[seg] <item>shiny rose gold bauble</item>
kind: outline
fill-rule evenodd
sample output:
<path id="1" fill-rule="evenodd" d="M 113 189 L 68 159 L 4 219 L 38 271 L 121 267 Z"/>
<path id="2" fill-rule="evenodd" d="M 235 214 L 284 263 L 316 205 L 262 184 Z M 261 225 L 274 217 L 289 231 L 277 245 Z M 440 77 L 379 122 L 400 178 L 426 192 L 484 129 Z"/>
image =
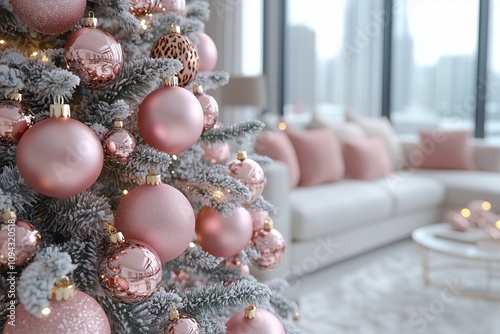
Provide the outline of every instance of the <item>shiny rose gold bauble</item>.
<path id="1" fill-rule="evenodd" d="M 16 266 L 26 263 L 36 252 L 40 243 L 41 237 L 39 233 L 32 225 L 25 221 L 17 219 L 17 217 L 14 211 L 6 210 L 3 216 L 4 220 L 4 224 L 0 226 L 0 264 L 5 265 L 12 263 Z M 9 248 L 12 249 L 12 240 L 8 239 L 11 237 L 14 232 L 14 247 L 13 252 L 9 252 Z"/>
<path id="2" fill-rule="evenodd" d="M 14 11 L 19 18 L 24 23 L 30 28 L 43 34 L 52 35 L 57 35 L 68 31 L 78 23 L 84 14 L 87 2 L 86 0 L 46 0 L 42 1 L 24 0 L 11 0 L 10 2 Z"/>
<path id="3" fill-rule="evenodd" d="M 214 70 L 217 64 L 218 57 L 218 53 L 217 48 L 214 42 L 211 37 L 206 34 L 202 32 L 196 32 L 195 35 L 198 39 L 198 44 L 196 45 L 198 52 L 200 61 L 199 68 L 198 72 L 210 72 Z"/>
<path id="4" fill-rule="evenodd" d="M 179 314 L 177 310 L 173 310 L 169 312 L 169 317 L 170 321 L 167 327 L 164 332 L 164 334 L 201 334 L 202 332 L 200 325 L 196 319 L 186 314 Z"/>
<path id="5" fill-rule="evenodd" d="M 216 124 L 219 117 L 219 107 L 217 101 L 213 97 L 209 95 L 204 93 L 202 86 L 198 86 L 193 87 L 193 92 L 200 103 L 203 111 L 204 117 L 204 121 L 203 130 L 206 131 L 212 129 Z"/>
<path id="6" fill-rule="evenodd" d="M 51 117 L 36 124 L 24 134 L 18 144 L 16 162 L 21 175 L 30 187 L 44 195 L 58 198 L 74 196 L 88 189 L 99 177 L 103 164 L 103 152 L 100 140 L 90 128 L 81 122 L 70 118 L 69 105 L 62 104 L 62 97 L 60 103 L 51 105 Z"/>
<path id="7" fill-rule="evenodd" d="M 198 72 L 199 64 L 199 57 L 196 48 L 190 39 L 186 36 L 180 34 L 180 27 L 173 24 L 170 28 L 170 33 L 163 36 L 153 45 L 150 55 L 151 58 L 173 58 L 179 60 L 183 65 L 183 69 L 178 73 L 179 82 L 179 86 L 183 87 L 194 81 Z"/>
<path id="8" fill-rule="evenodd" d="M 150 173 L 147 177 L 147 183 L 130 190 L 128 194 L 123 197 L 117 209 L 115 217 L 115 226 L 128 239 L 133 239 L 147 244 L 155 250 L 163 263 L 167 262 L 179 256 L 188 246 L 192 239 L 195 229 L 195 216 L 192 208 L 188 200 L 180 191 L 173 187 L 165 184 L 161 184 L 160 175 Z"/>
<path id="9" fill-rule="evenodd" d="M 185 89 L 175 86 L 175 77 L 167 77 L 166 81 L 169 85 L 160 88 L 152 92 L 145 98 L 140 106 L 138 116 L 138 124 L 141 135 L 148 145 L 158 150 L 171 154 L 176 154 L 188 149 L 197 142 L 203 130 L 204 118 L 203 111 L 199 102 L 194 95 Z"/>
<path id="10" fill-rule="evenodd" d="M 254 306 L 249 306 L 243 311 L 241 311 L 232 316 L 226 324 L 228 334 L 285 334 L 284 328 L 279 319 L 271 313 L 265 310 L 257 308 Z"/>
<path id="11" fill-rule="evenodd" d="M 152 250 L 145 246 L 131 241 L 126 241 L 114 245 L 109 249 L 99 264 L 98 271 L 101 286 L 106 294 L 114 300 L 124 303 L 136 303 L 144 300 L 150 297 L 157 291 L 160 286 L 162 275 L 162 266 L 159 258 Z"/>
<path id="12" fill-rule="evenodd" d="M 258 268 L 264 270 L 269 270 L 274 269 L 280 265 L 284 258 L 286 243 L 284 238 L 280 232 L 273 228 L 272 220 L 268 219 L 266 222 L 264 228 L 254 233 L 252 240 L 252 247 L 260 253 L 260 257 L 256 259 L 252 259 L 252 264 Z"/>
<path id="13" fill-rule="evenodd" d="M 16 93 L 11 95 L 10 100 L 0 100 L 0 139 L 4 141 L 13 142 L 19 140 L 24 133 L 33 123 L 33 118 L 31 110 L 22 102 L 22 95 Z"/>
<path id="14" fill-rule="evenodd" d="M 114 122 L 113 129 L 108 132 L 104 137 L 103 141 L 103 145 L 104 151 L 109 158 L 114 161 L 120 163 L 126 163 L 128 159 L 135 149 L 136 145 L 136 142 L 132 134 L 127 130 L 123 128 L 123 122 L 118 120 Z"/>
<path id="15" fill-rule="evenodd" d="M 84 26 L 73 33 L 68 39 L 63 53 L 68 69 L 80 78 L 80 84 L 84 87 L 90 89 L 101 89 L 107 87 L 115 82 L 123 66 L 123 52 L 121 46 L 111 34 L 105 30 L 98 28 L 97 19 L 89 17 L 85 19 Z"/>
<path id="16" fill-rule="evenodd" d="M 130 8 L 129 9 L 130 13 L 137 17 L 145 16 L 146 15 L 154 11 L 157 6 L 160 2 L 160 0 L 131 0 Z"/>
<path id="17" fill-rule="evenodd" d="M 230 149 L 228 144 L 224 143 L 219 143 L 221 144 L 216 144 L 212 147 L 209 147 L 202 145 L 203 151 L 204 149 L 203 159 L 208 160 L 212 165 L 217 164 L 225 164 L 229 158 L 230 156 Z"/>
<path id="18" fill-rule="evenodd" d="M 74 295 L 71 299 L 58 301 L 56 300 L 50 302 L 50 314 L 39 318 L 28 312 L 22 304 L 18 305 L 15 310 L 16 319 L 15 326 L 6 325 L 3 334 L 19 334 L 38 333 L 43 334 L 47 333 L 102 334 L 110 334 L 111 331 L 108 319 L 106 314 L 97 301 L 88 295 L 80 291 L 76 290 Z"/>
<path id="19" fill-rule="evenodd" d="M 241 181 L 241 183 L 249 189 L 252 196 L 249 202 L 244 204 L 254 203 L 262 193 L 264 186 L 265 180 L 264 173 L 261 167 L 258 163 L 251 159 L 246 158 L 246 152 L 240 151 L 237 155 L 237 159 L 231 161 L 228 165 L 229 171 L 230 169 L 231 176 Z"/>
<path id="20" fill-rule="evenodd" d="M 157 13 L 166 13 L 170 12 L 175 13 L 179 15 L 183 15 L 185 13 L 186 7 L 186 0 L 160 0 L 158 5 L 154 11 Z"/>
<path id="21" fill-rule="evenodd" d="M 196 231 L 198 242 L 205 251 L 217 257 L 231 257 L 235 256 L 248 245 L 252 237 L 252 224 L 250 214 L 243 208 L 238 208 L 229 216 L 223 217 L 211 207 L 205 206 L 199 211 L 196 222 Z"/>

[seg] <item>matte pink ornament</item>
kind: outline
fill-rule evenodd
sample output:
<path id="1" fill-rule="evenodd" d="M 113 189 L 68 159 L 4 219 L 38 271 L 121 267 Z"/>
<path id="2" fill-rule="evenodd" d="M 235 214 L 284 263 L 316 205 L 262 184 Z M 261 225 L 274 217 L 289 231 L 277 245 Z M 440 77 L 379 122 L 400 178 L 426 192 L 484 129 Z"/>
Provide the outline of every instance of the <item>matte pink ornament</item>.
<path id="1" fill-rule="evenodd" d="M 30 109 L 22 102 L 14 100 L 0 100 L 0 139 L 10 142 L 11 141 L 13 142 L 19 140 L 26 131 L 33 124 L 33 117 Z"/>
<path id="2" fill-rule="evenodd" d="M 196 319 L 186 314 L 180 314 L 178 319 L 169 322 L 167 327 L 164 332 L 164 334 L 201 334 L 202 332 L 200 325 Z"/>
<path id="3" fill-rule="evenodd" d="M 152 92 L 145 98 L 140 106 L 138 116 L 138 124 L 141 135 L 148 145 L 158 150 L 171 154 L 176 154 L 188 149 L 196 143 L 203 131 L 204 120 L 204 116 L 202 108 L 197 98 L 190 92 L 185 89 L 175 86 L 165 86 Z"/>
<path id="4" fill-rule="evenodd" d="M 203 111 L 204 116 L 204 120 L 203 131 L 207 131 L 213 128 L 217 122 L 219 117 L 219 107 L 217 101 L 211 96 L 203 92 L 202 86 L 196 86 L 194 90 L 195 95 L 199 101 Z"/>
<path id="5" fill-rule="evenodd" d="M 132 241 L 125 241 L 125 242 L 112 246 L 104 256 L 99 264 L 98 271 L 101 286 L 106 294 L 113 299 L 123 303 L 135 303 L 140 302 L 152 296 L 159 289 L 162 278 L 162 266 L 160 260 L 156 254 L 148 247 Z"/>
<path id="6" fill-rule="evenodd" d="M 111 34 L 105 30 L 97 27 L 97 20 L 94 18 L 86 18 L 84 26 L 73 33 L 68 39 L 63 53 L 68 69 L 80 78 L 80 84 L 84 87 L 90 89 L 101 89 L 107 87 L 116 81 L 123 66 L 123 52 L 121 46 Z"/>
<path id="7" fill-rule="evenodd" d="M 228 144 L 224 143 L 219 143 L 221 144 L 216 144 L 212 147 L 202 146 L 203 150 L 204 150 L 203 159 L 208 160 L 212 165 L 219 164 L 225 164 L 229 158 L 230 156 L 230 149 Z"/>
<path id="8" fill-rule="evenodd" d="M 186 0 L 160 0 L 159 4 L 154 11 L 154 12 L 159 13 L 166 13 L 170 12 L 175 13 L 179 15 L 183 15 L 185 13 L 186 9 Z"/>
<path id="9" fill-rule="evenodd" d="M 284 328 L 279 319 L 271 313 L 263 309 L 257 308 L 253 319 L 248 318 L 245 314 L 246 310 L 241 311 L 232 316 L 226 324 L 227 334 L 285 334 Z"/>
<path id="10" fill-rule="evenodd" d="M 255 202 L 263 192 L 265 182 L 265 178 L 263 170 L 259 164 L 253 160 L 246 157 L 246 152 L 241 151 L 237 154 L 238 158 L 228 163 L 228 167 L 230 171 L 231 176 L 239 180 L 242 184 L 248 188 L 251 194 L 251 200 L 243 204 L 247 204 Z"/>
<path id="11" fill-rule="evenodd" d="M 188 200 L 180 191 L 173 187 L 165 184 L 152 185 L 144 184 L 131 190 L 122 199 L 117 209 L 115 217 L 115 228 L 124 234 L 126 239 L 133 239 L 145 243 L 157 252 L 162 263 L 168 262 L 183 253 L 193 238 L 195 229 L 195 216 L 192 208 Z"/>
<path id="12" fill-rule="evenodd" d="M 132 0 L 129 9 L 130 13 L 137 17 L 145 16 L 146 15 L 152 12 L 157 6 L 160 2 L 160 0 Z"/>
<path id="13" fill-rule="evenodd" d="M 109 158 L 113 161 L 120 163 L 126 163 L 128 159 L 135 149 L 136 145 L 135 139 L 131 133 L 127 130 L 123 128 L 123 124 L 122 121 L 115 121 L 114 128 L 107 133 L 104 137 L 103 141 L 103 145 L 104 151 Z"/>
<path id="14" fill-rule="evenodd" d="M 17 266 L 19 266 L 25 263 L 35 254 L 41 241 L 41 237 L 39 233 L 32 225 L 25 221 L 17 219 L 18 220 L 4 221 L 4 224 L 0 228 L 0 264 L 6 265 L 10 262 Z M 13 254 L 9 252 L 9 248 L 12 249 L 12 244 L 10 239 L 9 241 L 9 232 L 14 233 L 15 234 Z"/>
<path id="15" fill-rule="evenodd" d="M 280 232 L 275 229 L 268 229 L 264 228 L 253 233 L 252 244 L 253 248 L 260 253 L 260 257 L 256 259 L 252 259 L 252 264 L 258 268 L 264 270 L 272 270 L 279 266 L 283 262 L 286 247 L 286 243 L 284 238 Z"/>
<path id="16" fill-rule="evenodd" d="M 97 301 L 88 295 L 76 289 L 74 297 L 68 300 L 56 301 L 50 301 L 50 308 L 51 311 L 49 315 L 38 318 L 28 312 L 22 304 L 18 305 L 15 310 L 15 326 L 6 325 L 3 332 L 5 334 L 19 334 L 38 333 L 43 334 L 47 333 L 102 334 L 110 334 L 111 330 L 107 316 Z"/>
<path id="17" fill-rule="evenodd" d="M 98 178 L 102 169 L 104 156 L 100 140 L 88 126 L 74 119 L 62 117 L 52 117 L 37 123 L 25 133 L 19 142 L 17 150 L 16 162 L 21 175 L 31 188 L 47 196 L 60 198 L 74 196 L 88 189 Z"/>
<path id="18" fill-rule="evenodd" d="M 446 217 L 446 221 L 451 224 L 451 225 L 455 230 L 463 232 L 470 228 L 471 224 L 468 219 L 467 219 L 457 212 L 452 211 L 447 213 Z"/>
<path id="19" fill-rule="evenodd" d="M 196 231 L 198 242 L 205 251 L 217 257 L 234 257 L 248 245 L 252 237 L 252 224 L 250 214 L 243 208 L 237 208 L 230 216 L 223 217 L 211 207 L 205 206 L 199 211 L 196 222 Z"/>
<path id="20" fill-rule="evenodd" d="M 254 232 L 260 230 L 264 228 L 264 224 L 266 220 L 270 219 L 269 214 L 267 211 L 263 210 L 251 209 L 247 208 L 247 209 L 250 214 L 252 218 L 253 228 Z"/>
<path id="21" fill-rule="evenodd" d="M 68 31 L 77 24 L 78 24 L 85 12 L 87 0 L 46 0 L 42 1 L 24 0 L 11 0 L 10 2 L 15 13 L 20 19 L 24 23 L 30 28 L 43 34 L 52 35 L 56 35 L 64 33 Z"/>
<path id="22" fill-rule="evenodd" d="M 195 35 L 198 39 L 198 44 L 196 45 L 200 61 L 199 66 L 198 72 L 209 72 L 214 71 L 217 64 L 218 56 L 218 51 L 216 46 L 214 42 L 210 36 L 202 32 L 196 32 Z"/>

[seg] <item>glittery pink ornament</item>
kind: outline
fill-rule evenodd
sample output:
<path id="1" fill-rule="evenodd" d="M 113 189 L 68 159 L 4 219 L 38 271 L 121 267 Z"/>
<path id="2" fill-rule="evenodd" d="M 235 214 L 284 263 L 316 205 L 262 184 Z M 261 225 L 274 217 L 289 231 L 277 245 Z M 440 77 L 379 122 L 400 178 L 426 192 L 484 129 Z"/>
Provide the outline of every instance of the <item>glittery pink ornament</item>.
<path id="1" fill-rule="evenodd" d="M 176 154 L 186 150 L 195 144 L 203 131 L 204 119 L 203 111 L 199 102 L 193 94 L 185 89 L 175 86 L 165 86 L 152 92 L 145 98 L 140 106 L 138 116 L 138 124 L 141 135 L 150 146 L 158 150 L 171 154 Z"/>
<path id="2" fill-rule="evenodd" d="M 19 334 L 38 333 L 43 334 L 47 333 L 102 334 L 110 334 L 111 331 L 108 319 L 104 311 L 96 300 L 81 291 L 76 290 L 74 297 L 68 300 L 54 301 L 50 301 L 50 315 L 38 318 L 28 312 L 22 304 L 18 305 L 15 310 L 15 326 L 6 325 L 3 334 Z"/>
<path id="3" fill-rule="evenodd" d="M 147 183 L 134 188 L 122 199 L 117 209 L 115 217 L 115 227 L 122 232 L 126 239 L 133 239 L 143 242 L 152 247 L 158 254 L 163 264 L 179 256 L 187 248 L 193 237 L 195 228 L 195 216 L 192 208 L 186 197 L 174 187 L 161 183 L 159 175 L 152 174 L 147 176 Z"/>
<path id="4" fill-rule="evenodd" d="M 232 316 L 226 324 L 228 334 L 285 334 L 284 328 L 279 319 L 271 313 L 267 311 L 250 305 L 246 310 L 239 312 Z"/>
<path id="5" fill-rule="evenodd" d="M 270 270 L 279 266 L 282 262 L 284 258 L 286 243 L 284 238 L 281 233 L 272 227 L 272 223 L 267 222 L 262 230 L 254 232 L 252 240 L 252 247 L 260 253 L 260 257 L 256 259 L 252 259 L 252 264 L 262 270 Z"/>
<path id="6" fill-rule="evenodd" d="M 14 11 L 19 18 L 24 23 L 30 28 L 43 34 L 52 35 L 58 35 L 68 31 L 78 23 L 84 14 L 87 2 L 86 0 L 46 0 L 42 1 L 24 0 L 11 0 L 10 2 Z"/>
<path id="7" fill-rule="evenodd" d="M 211 207 L 205 206 L 199 211 L 196 222 L 196 231 L 198 242 L 205 251 L 217 257 L 231 257 L 235 256 L 248 245 L 252 237 L 252 224 L 250 214 L 243 208 L 238 208 L 230 216 L 223 217 Z"/>
<path id="8" fill-rule="evenodd" d="M 253 160 L 246 157 L 246 152 L 240 151 L 237 155 L 237 159 L 234 160 L 227 164 L 230 171 L 232 177 L 237 179 L 250 190 L 251 196 L 250 201 L 244 204 L 252 203 L 257 200 L 262 193 L 264 187 L 265 179 L 263 170 L 259 164 Z"/>
<path id="9" fill-rule="evenodd" d="M 254 231 L 258 231 L 264 228 L 264 223 L 265 225 L 266 220 L 270 219 L 269 214 L 267 211 L 247 208 L 247 209 L 250 214 L 252 218 L 253 228 Z"/>
<path id="10" fill-rule="evenodd" d="M 85 19 L 84 26 L 73 33 L 68 39 L 63 53 L 68 69 L 80 78 L 80 84 L 84 87 L 90 89 L 101 89 L 107 87 L 116 81 L 123 66 L 123 52 L 121 46 L 111 34 L 105 30 L 98 28 L 97 19 L 89 17 Z"/>
<path id="11" fill-rule="evenodd" d="M 225 164 L 228 159 L 229 159 L 230 155 L 230 149 L 228 144 L 224 143 L 219 143 L 221 144 L 216 144 L 212 147 L 202 145 L 203 151 L 204 149 L 203 159 L 208 160 L 212 165 L 217 164 Z"/>
<path id="12" fill-rule="evenodd" d="M 157 13 L 165 13 L 170 12 L 175 13 L 181 15 L 183 15 L 186 9 L 186 0 L 160 0 L 159 4 L 154 11 Z"/>
<path id="13" fill-rule="evenodd" d="M 13 263 L 16 267 L 27 262 L 36 252 L 40 243 L 41 237 L 39 233 L 32 225 L 25 221 L 18 219 L 13 211 L 6 211 L 4 214 L 4 223 L 0 228 L 0 264 L 7 265 L 5 264 Z M 11 240 L 8 239 L 14 237 L 14 248 Z M 12 253 L 8 251 L 12 249 Z"/>
<path id="14" fill-rule="evenodd" d="M 120 163 L 126 163 L 128 159 L 133 152 L 136 146 L 136 142 L 132 134 L 127 130 L 123 128 L 123 121 L 115 121 L 113 129 L 108 132 L 104 137 L 103 141 L 103 145 L 104 151 L 109 158 L 114 161 Z"/>
<path id="15" fill-rule="evenodd" d="M 51 113 L 55 107 L 65 109 L 65 114 L 53 113 L 51 118 L 46 119 L 37 123 L 24 134 L 18 144 L 16 161 L 20 174 L 31 188 L 45 195 L 58 198 L 74 196 L 88 189 L 98 178 L 102 169 L 104 156 L 100 140 L 94 132 L 86 125 L 69 117 L 69 105 L 57 104 L 51 104 Z"/>
<path id="16" fill-rule="evenodd" d="M 157 6 L 160 2 L 160 0 L 132 0 L 129 9 L 130 13 L 137 17 L 145 16 L 146 15 L 152 12 Z"/>
<path id="17" fill-rule="evenodd" d="M 157 291 L 160 286 L 162 275 L 162 265 L 157 255 L 148 247 L 132 241 L 127 241 L 112 246 L 103 257 L 98 267 L 98 272 L 101 286 L 106 294 L 113 299 L 123 303 L 136 303 L 144 300 L 150 297 Z"/>
<path id="18" fill-rule="evenodd" d="M 202 32 L 196 32 L 195 35 L 198 39 L 198 44 L 196 45 L 198 52 L 200 60 L 198 72 L 210 72 L 214 70 L 217 64 L 218 56 L 218 51 L 216 46 L 214 42 L 211 37 L 206 34 Z"/>
<path id="19" fill-rule="evenodd" d="M 200 325 L 196 319 L 186 314 L 180 314 L 175 319 L 170 321 L 167 327 L 164 332 L 164 334 L 200 334 L 202 333 Z"/>
<path id="20" fill-rule="evenodd" d="M 18 100 L 13 99 L 9 100 L 0 100 L 0 139 L 10 142 L 19 140 L 26 131 L 33 123 L 33 118 L 31 110 L 25 104 L 20 101 L 20 94 L 13 94 Z"/>
<path id="21" fill-rule="evenodd" d="M 199 101 L 203 111 L 204 117 L 204 121 L 203 130 L 205 131 L 209 130 L 213 128 L 217 122 L 219 115 L 219 107 L 217 101 L 213 97 L 209 95 L 204 93 L 202 86 L 196 86 L 193 88 L 193 92 Z"/>

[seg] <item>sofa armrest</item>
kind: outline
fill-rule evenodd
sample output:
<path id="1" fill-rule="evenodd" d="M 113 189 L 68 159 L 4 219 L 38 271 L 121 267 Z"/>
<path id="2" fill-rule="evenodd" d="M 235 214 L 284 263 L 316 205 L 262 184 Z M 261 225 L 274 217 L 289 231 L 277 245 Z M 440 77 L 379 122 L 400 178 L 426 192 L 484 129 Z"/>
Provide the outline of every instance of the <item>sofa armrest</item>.
<path id="1" fill-rule="evenodd" d="M 484 140 L 478 139 L 473 139 L 470 141 L 474 154 L 474 161 L 477 167 L 477 170 L 495 172 L 500 172 L 500 145 L 491 144 Z M 402 140 L 403 155 L 401 163 L 402 167 L 410 168 L 414 167 L 415 159 L 419 159 L 419 153 L 418 142 L 417 140 Z"/>
<path id="2" fill-rule="evenodd" d="M 274 226 L 285 238 L 287 245 L 287 251 L 283 262 L 277 269 L 270 271 L 261 271 L 254 268 L 252 269 L 252 273 L 259 281 L 265 281 L 277 277 L 282 277 L 289 267 L 290 259 L 290 254 L 286 254 L 291 250 L 292 243 L 291 236 L 292 235 L 289 198 L 289 180 L 287 167 L 284 163 L 277 161 L 265 167 L 264 171 L 267 181 L 263 193 L 264 198 L 273 204 L 278 211 L 278 215 L 274 220 Z"/>

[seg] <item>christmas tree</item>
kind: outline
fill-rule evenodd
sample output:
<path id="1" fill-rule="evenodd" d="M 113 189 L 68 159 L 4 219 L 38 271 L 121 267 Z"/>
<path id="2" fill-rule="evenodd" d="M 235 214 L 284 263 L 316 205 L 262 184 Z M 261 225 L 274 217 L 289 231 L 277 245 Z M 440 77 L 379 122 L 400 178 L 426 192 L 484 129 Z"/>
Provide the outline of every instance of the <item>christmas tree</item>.
<path id="1" fill-rule="evenodd" d="M 0 326 L 4 333 L 291 333 L 299 332 L 288 320 L 296 306 L 282 295 L 287 284 L 283 279 L 260 283 L 249 274 L 250 262 L 260 269 L 271 269 L 280 264 L 285 242 L 272 225 L 273 206 L 261 196 L 265 176 L 261 167 L 271 161 L 239 150 L 235 159 L 229 163 L 229 144 L 242 149 L 262 130 L 263 124 L 255 120 L 227 126 L 217 123 L 218 109 L 216 101 L 205 92 L 227 84 L 230 75 L 215 70 L 216 56 L 213 41 L 202 31 L 210 13 L 206 0 L 58 0 L 0 0 L 0 206 L 3 210 L 3 224 L 0 231 Z"/>

